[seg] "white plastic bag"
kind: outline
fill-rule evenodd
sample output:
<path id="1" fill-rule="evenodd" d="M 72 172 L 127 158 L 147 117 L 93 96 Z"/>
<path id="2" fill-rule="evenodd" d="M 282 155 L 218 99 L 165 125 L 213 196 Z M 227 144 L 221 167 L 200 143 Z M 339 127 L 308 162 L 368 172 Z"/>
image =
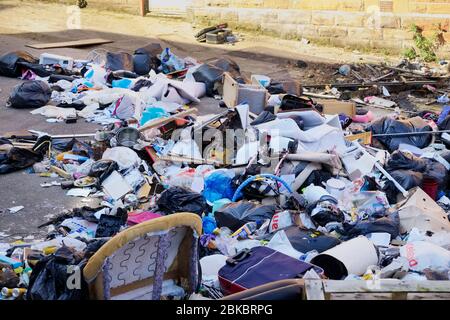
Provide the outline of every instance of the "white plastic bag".
<path id="1" fill-rule="evenodd" d="M 434 269 L 450 269 L 450 251 L 447 250 L 435 244 L 429 242 L 421 241 L 416 241 L 414 242 L 410 242 L 400 248 L 400 256 L 407 258 L 411 270 L 416 271 L 422 271 L 427 268 Z"/>

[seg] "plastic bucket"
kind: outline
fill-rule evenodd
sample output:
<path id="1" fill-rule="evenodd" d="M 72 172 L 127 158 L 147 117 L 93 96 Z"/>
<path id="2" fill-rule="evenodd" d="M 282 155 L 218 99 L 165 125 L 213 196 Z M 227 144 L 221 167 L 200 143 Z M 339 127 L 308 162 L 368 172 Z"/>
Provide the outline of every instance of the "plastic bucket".
<path id="1" fill-rule="evenodd" d="M 374 265 L 378 265 L 378 253 L 373 243 L 367 238 L 363 236 L 359 236 L 334 247 L 314 257 L 311 261 L 311 263 L 323 268 L 326 276 L 334 280 L 340 280 L 350 274 L 362 275 L 366 272 L 368 267 Z"/>
<path id="2" fill-rule="evenodd" d="M 344 181 L 339 180 L 334 178 L 330 178 L 326 183 L 323 184 L 326 186 L 326 191 L 332 196 L 337 199 L 341 199 L 346 186 Z"/>
<path id="3" fill-rule="evenodd" d="M 433 178 L 427 177 L 423 179 L 422 187 L 423 191 L 429 195 L 433 200 L 436 200 L 438 192 L 438 182 Z"/>

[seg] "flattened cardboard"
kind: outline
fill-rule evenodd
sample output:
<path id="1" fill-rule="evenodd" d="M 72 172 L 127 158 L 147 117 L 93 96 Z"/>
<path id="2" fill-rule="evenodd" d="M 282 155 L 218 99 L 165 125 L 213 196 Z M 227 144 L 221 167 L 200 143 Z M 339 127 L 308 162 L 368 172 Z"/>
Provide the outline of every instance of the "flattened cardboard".
<path id="1" fill-rule="evenodd" d="M 397 204 L 397 208 L 400 216 L 400 229 L 401 233 L 409 232 L 413 228 L 415 227 L 422 231 L 430 231 L 434 232 L 445 231 L 450 231 L 450 223 L 444 210 L 427 194 L 421 189 L 418 187 L 409 191 L 412 196 Z"/>

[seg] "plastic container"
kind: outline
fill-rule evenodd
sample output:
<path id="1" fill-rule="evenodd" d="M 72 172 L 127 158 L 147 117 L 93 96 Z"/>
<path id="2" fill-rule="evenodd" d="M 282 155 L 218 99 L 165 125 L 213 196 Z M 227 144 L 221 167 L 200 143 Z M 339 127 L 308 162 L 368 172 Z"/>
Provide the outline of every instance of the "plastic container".
<path id="1" fill-rule="evenodd" d="M 378 253 L 374 245 L 367 237 L 359 236 L 334 247 L 318 255 L 311 260 L 311 263 L 317 265 L 325 270 L 325 275 L 331 279 L 336 280 L 341 280 L 350 274 L 361 275 L 365 274 L 369 266 L 376 265 L 378 264 Z"/>
<path id="2" fill-rule="evenodd" d="M 58 64 L 63 68 L 70 70 L 73 68 L 74 60 L 70 57 L 47 53 L 44 53 L 40 55 L 39 64 L 46 65 L 51 65 Z"/>
<path id="3" fill-rule="evenodd" d="M 438 192 L 438 181 L 433 178 L 427 177 L 423 179 L 422 187 L 423 191 L 429 195 L 432 199 L 436 201 Z"/>

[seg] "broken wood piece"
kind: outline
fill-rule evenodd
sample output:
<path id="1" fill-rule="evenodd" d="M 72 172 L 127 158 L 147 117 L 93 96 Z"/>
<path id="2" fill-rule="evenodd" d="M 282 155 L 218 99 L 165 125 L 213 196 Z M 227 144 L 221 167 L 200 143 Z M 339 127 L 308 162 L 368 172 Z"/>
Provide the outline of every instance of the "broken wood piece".
<path id="1" fill-rule="evenodd" d="M 192 108 L 178 113 L 172 116 L 163 118 L 159 118 L 148 122 L 138 129 L 140 132 L 154 128 L 160 127 L 170 122 L 198 112 L 198 109 L 194 108 Z"/>
<path id="2" fill-rule="evenodd" d="M 67 172 L 64 170 L 58 167 L 54 166 L 50 166 L 50 171 L 53 172 L 66 179 L 72 179 L 72 175 Z"/>
<path id="3" fill-rule="evenodd" d="M 105 39 L 97 38 L 92 38 L 94 39 L 89 39 L 70 41 L 61 42 L 49 43 L 44 43 L 28 44 L 25 46 L 30 47 L 36 49 L 61 48 L 59 47 L 80 47 L 85 46 L 96 45 L 115 42 L 114 41 Z"/>

